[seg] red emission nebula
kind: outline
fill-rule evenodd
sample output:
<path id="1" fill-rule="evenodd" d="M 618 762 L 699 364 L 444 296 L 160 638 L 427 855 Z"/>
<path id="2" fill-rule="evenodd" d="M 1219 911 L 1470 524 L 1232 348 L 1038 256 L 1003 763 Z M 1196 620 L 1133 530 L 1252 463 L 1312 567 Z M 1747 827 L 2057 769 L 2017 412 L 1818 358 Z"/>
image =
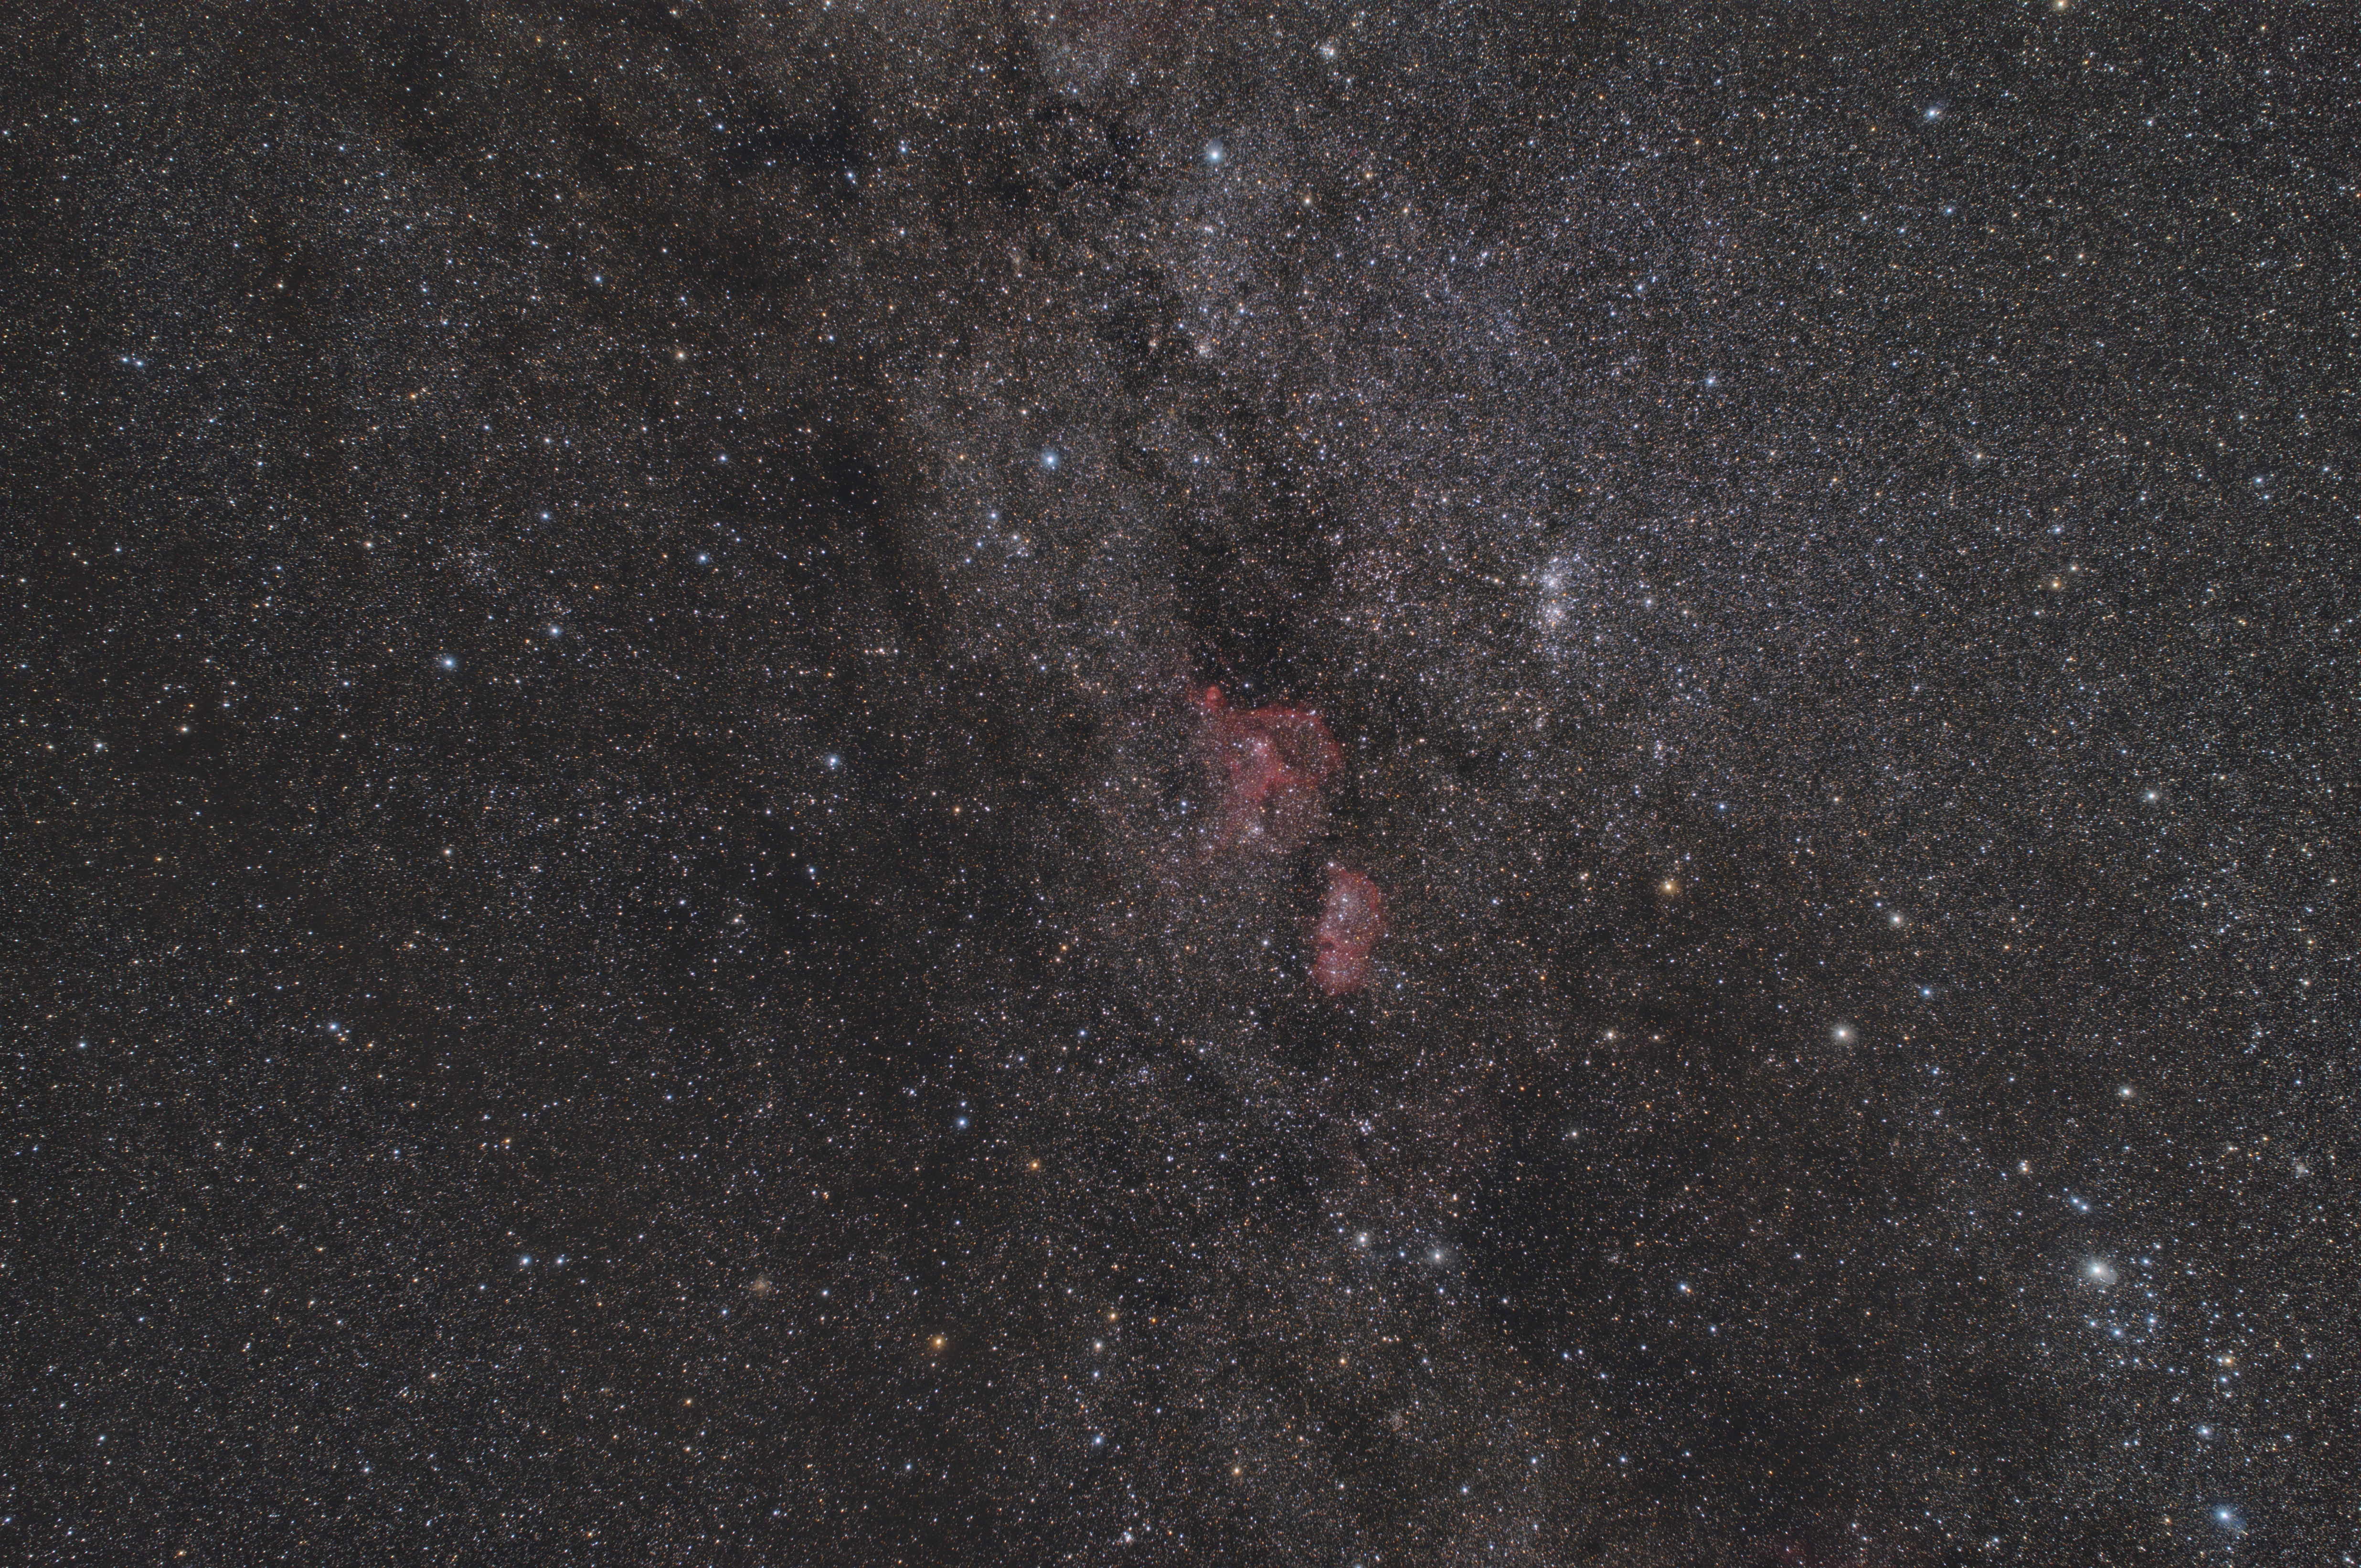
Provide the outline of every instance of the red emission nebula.
<path id="1" fill-rule="evenodd" d="M 1202 747 L 1225 784 L 1217 839 L 1222 848 L 1289 853 L 1304 847 L 1326 814 L 1321 789 L 1342 764 L 1343 752 L 1317 712 L 1276 705 L 1242 712 L 1231 710 L 1218 686 L 1206 686 L 1193 701 L 1203 720 Z M 1379 887 L 1364 873 L 1331 861 L 1320 919 L 1313 929 L 1312 981 L 1329 996 L 1358 992 L 1367 981 L 1371 948 L 1385 933 L 1385 898 Z"/>
<path id="2" fill-rule="evenodd" d="M 1315 984 L 1332 997 L 1357 991 L 1367 982 L 1371 948 L 1385 933 L 1385 897 L 1378 885 L 1364 874 L 1332 862 L 1327 867 L 1328 881 L 1321 917 L 1313 931 L 1315 957 L 1311 975 Z"/>

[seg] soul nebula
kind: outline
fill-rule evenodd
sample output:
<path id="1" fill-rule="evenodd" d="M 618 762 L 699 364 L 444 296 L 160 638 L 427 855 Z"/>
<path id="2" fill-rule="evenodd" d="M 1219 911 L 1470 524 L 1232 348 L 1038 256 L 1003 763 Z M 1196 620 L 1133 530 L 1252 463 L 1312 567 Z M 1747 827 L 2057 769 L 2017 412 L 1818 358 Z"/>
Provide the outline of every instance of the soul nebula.
<path id="1" fill-rule="evenodd" d="M 1327 995 L 1337 996 L 1359 991 L 1367 980 L 1371 950 L 1386 930 L 1384 894 L 1377 884 L 1364 873 L 1331 862 L 1327 868 L 1328 880 L 1320 918 L 1313 931 L 1314 958 L 1311 978 Z"/>

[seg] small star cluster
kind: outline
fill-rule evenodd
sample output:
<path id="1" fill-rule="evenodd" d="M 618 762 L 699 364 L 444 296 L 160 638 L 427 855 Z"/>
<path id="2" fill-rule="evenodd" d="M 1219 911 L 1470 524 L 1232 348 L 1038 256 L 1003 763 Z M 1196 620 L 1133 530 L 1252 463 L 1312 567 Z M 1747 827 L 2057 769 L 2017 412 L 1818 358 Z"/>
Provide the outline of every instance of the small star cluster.
<path id="1" fill-rule="evenodd" d="M 2349 27 L 2323 5 L 1383 5 L 865 1 L 522 7 L 35 5 L 0 32 L 9 528 L 0 541 L 9 901 L 0 1554 L 13 1561 L 1841 1565 L 2356 1563 L 2355 830 L 2360 198 Z"/>

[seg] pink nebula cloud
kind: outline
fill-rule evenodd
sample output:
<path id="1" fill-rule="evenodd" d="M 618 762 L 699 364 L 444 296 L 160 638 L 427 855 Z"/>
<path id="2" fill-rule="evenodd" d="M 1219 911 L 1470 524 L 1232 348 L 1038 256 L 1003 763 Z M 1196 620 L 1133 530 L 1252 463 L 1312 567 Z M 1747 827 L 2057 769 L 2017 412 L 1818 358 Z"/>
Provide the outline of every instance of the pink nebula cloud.
<path id="1" fill-rule="evenodd" d="M 1289 851 L 1301 847 L 1318 827 L 1323 806 L 1318 791 L 1341 764 L 1342 751 L 1317 712 L 1277 705 L 1238 713 L 1229 708 L 1218 686 L 1207 686 L 1194 701 L 1206 724 L 1203 734 L 1207 751 L 1226 777 L 1220 833 L 1224 843 Z"/>
<path id="2" fill-rule="evenodd" d="M 1381 889 L 1365 874 L 1332 862 L 1326 868 L 1329 879 L 1319 920 L 1312 932 L 1315 956 L 1312 970 L 1312 981 L 1328 995 L 1336 996 L 1357 991 L 1367 982 L 1371 949 L 1386 931 L 1386 902 Z"/>

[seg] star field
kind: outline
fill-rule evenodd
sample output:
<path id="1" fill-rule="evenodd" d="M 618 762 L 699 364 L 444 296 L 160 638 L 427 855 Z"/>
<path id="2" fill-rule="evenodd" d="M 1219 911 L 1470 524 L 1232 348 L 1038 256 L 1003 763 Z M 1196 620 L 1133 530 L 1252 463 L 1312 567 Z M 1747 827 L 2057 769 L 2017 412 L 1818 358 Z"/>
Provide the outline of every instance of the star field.
<path id="1" fill-rule="evenodd" d="M 0 27 L 0 363 L 9 392 L 0 648 L 7 881 L 0 1557 L 28 1562 L 1916 1565 L 2356 1562 L 2353 829 L 2361 183 L 2351 21 L 2332 5 L 1428 5 L 1182 3 L 325 6 L 33 6 Z"/>

